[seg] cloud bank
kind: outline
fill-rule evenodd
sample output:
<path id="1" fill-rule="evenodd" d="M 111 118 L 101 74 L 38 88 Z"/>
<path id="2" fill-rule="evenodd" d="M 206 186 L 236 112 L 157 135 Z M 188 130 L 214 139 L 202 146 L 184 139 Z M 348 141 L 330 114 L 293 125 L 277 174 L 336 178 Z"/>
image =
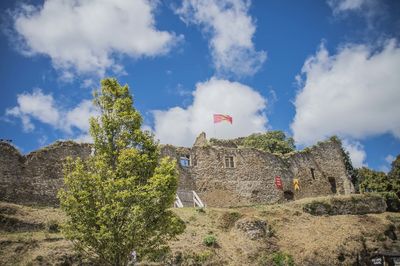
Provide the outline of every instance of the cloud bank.
<path id="1" fill-rule="evenodd" d="M 266 108 L 267 102 L 259 93 L 250 87 L 237 82 L 232 82 L 215 78 L 211 78 L 210 80 L 196 84 L 196 88 L 193 94 L 193 101 L 191 105 L 185 109 L 180 107 L 174 107 L 164 111 L 158 110 L 153 112 L 155 124 L 154 129 L 156 137 L 160 139 L 161 143 L 165 143 L 183 146 L 191 146 L 199 133 L 203 131 L 210 137 L 215 137 L 227 139 L 241 136 L 245 136 L 255 132 L 261 132 L 266 130 L 267 118 L 264 112 Z M 233 116 L 233 125 L 223 122 L 213 125 L 213 115 L 218 113 L 227 114 Z"/>
<path id="2" fill-rule="evenodd" d="M 296 110 L 296 114 L 291 126 L 296 142 L 307 145 L 332 135 L 338 135 L 345 138 L 360 139 L 370 136 L 389 133 L 400 139 L 400 76 L 398 72 L 400 68 L 400 49 L 396 40 L 388 40 L 383 46 L 378 48 L 365 45 L 345 45 L 334 55 L 330 55 L 323 44 L 315 54 L 307 59 L 302 69 L 301 86 L 294 103 Z"/>
<path id="3" fill-rule="evenodd" d="M 44 94 L 39 88 L 31 93 L 25 93 L 17 95 L 17 106 L 7 109 L 5 114 L 8 116 L 15 117 L 21 119 L 24 132 L 29 132 L 34 130 L 35 126 L 34 122 L 37 121 L 52 126 L 52 127 L 60 130 L 69 135 L 74 135 L 75 132 L 79 135 L 79 139 L 84 139 L 88 140 L 87 135 L 89 128 L 89 118 L 99 114 L 92 104 L 91 100 L 82 100 L 75 108 L 69 109 L 64 109 L 59 107 L 60 105 L 56 102 L 51 94 Z"/>
<path id="4" fill-rule="evenodd" d="M 209 44 L 211 51 L 215 68 L 218 74 L 225 75 L 244 76 L 253 75 L 259 70 L 266 59 L 266 52 L 262 51 L 256 51 L 252 40 L 256 29 L 255 22 L 248 13 L 250 5 L 250 1 L 238 0 L 184 0 L 182 6 L 175 11 L 185 23 L 199 26 L 205 34 L 210 37 Z"/>
<path id="5" fill-rule="evenodd" d="M 137 58 L 145 56 L 154 56 L 167 53 L 176 42 L 181 38 L 170 32 L 157 30 L 155 25 L 154 10 L 158 1 L 146 0 L 117 0 L 113 1 L 105 0 L 85 0 L 79 1 L 73 0 L 69 1 L 61 0 L 45 0 L 43 6 L 23 5 L 13 12 L 14 28 L 20 39 L 23 53 L 27 55 L 41 54 L 50 57 L 54 67 L 63 71 L 65 75 L 71 75 L 71 72 L 86 73 L 96 73 L 102 76 L 107 69 L 122 69 L 115 58 L 119 55 L 127 55 L 133 58 Z"/>
<path id="6" fill-rule="evenodd" d="M 367 155 L 362 144 L 360 142 L 356 141 L 350 141 L 346 139 L 342 141 L 343 147 L 349 154 L 352 164 L 355 168 L 360 168 L 364 166 L 367 167 L 366 160 Z"/>

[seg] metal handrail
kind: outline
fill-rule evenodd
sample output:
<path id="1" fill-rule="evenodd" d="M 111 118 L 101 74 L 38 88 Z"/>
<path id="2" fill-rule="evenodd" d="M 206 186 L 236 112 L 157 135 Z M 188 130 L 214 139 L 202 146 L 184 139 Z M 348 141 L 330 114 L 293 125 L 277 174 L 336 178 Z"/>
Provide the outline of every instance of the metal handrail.
<path id="1" fill-rule="evenodd" d="M 196 208 L 196 205 L 201 208 L 204 208 L 205 206 L 205 205 L 201 200 L 200 198 L 195 191 L 192 191 L 193 195 L 194 208 L 195 206 Z"/>
<path id="2" fill-rule="evenodd" d="M 177 208 L 182 208 L 184 207 L 182 202 L 178 195 L 176 195 L 176 198 L 174 203 L 174 207 Z"/>

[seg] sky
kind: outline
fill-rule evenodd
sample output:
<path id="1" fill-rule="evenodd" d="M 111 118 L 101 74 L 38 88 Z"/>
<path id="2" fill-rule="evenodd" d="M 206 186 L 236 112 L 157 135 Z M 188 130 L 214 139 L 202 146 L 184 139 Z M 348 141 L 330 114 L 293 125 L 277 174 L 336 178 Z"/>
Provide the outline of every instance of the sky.
<path id="1" fill-rule="evenodd" d="M 349 152 L 355 168 L 364 166 L 387 172 L 393 160 L 400 152 L 400 0 L 303 0 L 299 1 L 255 0 L 188 0 L 184 1 L 122 0 L 1 0 L 0 5 L 0 139 L 9 139 L 24 154 L 59 140 L 72 139 L 81 142 L 89 142 L 88 118 L 99 113 L 91 104 L 93 90 L 98 90 L 101 78 L 114 77 L 123 85 L 128 84 L 134 97 L 134 105 L 141 113 L 144 119 L 143 128 L 152 131 L 160 142 L 182 146 L 191 146 L 199 133 L 205 131 L 207 136 L 227 139 L 270 130 L 281 130 L 294 138 L 298 150 L 334 135 L 341 137 L 345 149 Z M 233 117 L 233 123 L 213 123 L 212 114 L 226 114 Z"/>

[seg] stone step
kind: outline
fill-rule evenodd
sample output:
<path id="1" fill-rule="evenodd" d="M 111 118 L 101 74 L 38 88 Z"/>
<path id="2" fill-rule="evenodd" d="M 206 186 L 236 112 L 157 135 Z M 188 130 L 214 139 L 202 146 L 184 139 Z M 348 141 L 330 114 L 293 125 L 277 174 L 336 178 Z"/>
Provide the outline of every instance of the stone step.
<path id="1" fill-rule="evenodd" d="M 184 207 L 192 207 L 194 206 L 193 195 L 192 191 L 177 191 L 177 194 L 181 201 Z"/>

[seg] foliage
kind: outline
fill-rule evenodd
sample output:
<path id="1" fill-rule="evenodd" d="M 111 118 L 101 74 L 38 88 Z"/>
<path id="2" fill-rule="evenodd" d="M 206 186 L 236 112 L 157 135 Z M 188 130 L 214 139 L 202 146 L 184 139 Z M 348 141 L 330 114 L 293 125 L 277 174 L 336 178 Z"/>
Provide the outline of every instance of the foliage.
<path id="1" fill-rule="evenodd" d="M 294 261 L 292 256 L 291 255 L 281 251 L 280 251 L 269 254 L 263 253 L 259 256 L 257 264 L 261 266 L 268 266 L 272 265 L 277 266 L 294 266 Z"/>
<path id="2" fill-rule="evenodd" d="M 256 133 L 244 138 L 243 142 L 243 146 L 248 147 L 256 148 L 265 151 L 278 154 L 285 154 L 291 152 L 295 150 L 295 146 L 294 141 L 292 137 L 287 137 L 284 132 L 280 131 L 270 131 L 263 133 Z"/>
<path id="3" fill-rule="evenodd" d="M 359 169 L 358 168 L 358 173 L 360 180 L 360 190 L 363 192 L 367 191 L 378 192 L 392 192 L 399 193 L 400 189 L 400 184 L 398 179 L 393 179 L 391 178 L 383 172 L 375 171 L 364 167 Z"/>
<path id="4" fill-rule="evenodd" d="M 381 172 L 375 171 L 365 167 L 361 167 L 363 168 L 358 169 L 358 173 L 360 185 L 360 191 L 363 192 L 384 192 L 389 191 L 389 180 L 387 176 L 384 172 Z"/>
<path id="5" fill-rule="evenodd" d="M 387 211 L 398 212 L 400 211 L 400 200 L 396 193 L 392 192 L 382 192 L 378 194 L 380 194 L 384 197 L 387 205 Z"/>
<path id="6" fill-rule="evenodd" d="M 222 261 L 215 261 L 215 252 L 210 250 L 204 250 L 197 253 L 192 251 L 186 252 L 177 251 L 174 255 L 163 261 L 165 266 L 166 265 L 220 265 L 224 263 L 219 263 Z"/>
<path id="7" fill-rule="evenodd" d="M 389 178 L 395 180 L 400 181 L 400 154 L 399 154 L 394 161 L 393 161 L 391 165 L 391 169 L 389 173 L 388 174 Z"/>
<path id="8" fill-rule="evenodd" d="M 94 154 L 86 160 L 68 158 L 64 166 L 64 179 L 66 188 L 60 191 L 59 196 L 62 208 L 66 213 L 69 219 L 63 227 L 63 231 L 66 237 L 71 240 L 80 251 L 97 254 L 102 264 L 117 265 L 127 265 L 130 251 L 135 250 L 140 258 L 159 249 L 164 250 L 166 241 L 184 231 L 184 224 L 173 212 L 167 209 L 173 204 L 178 183 L 177 176 L 176 163 L 168 158 L 159 159 L 158 146 L 150 133 L 141 130 L 142 118 L 140 114 L 133 106 L 133 100 L 127 85 L 121 87 L 115 79 L 104 79 L 101 83 L 101 90 L 94 93 L 94 103 L 100 112 L 100 117 L 90 119 L 90 132 L 93 139 Z"/>
<path id="9" fill-rule="evenodd" d="M 394 161 L 393 161 L 391 165 L 392 167 L 390 173 L 389 171 L 389 176 L 391 176 L 391 178 L 400 178 L 400 154 L 399 154 Z"/>
<path id="10" fill-rule="evenodd" d="M 49 220 L 46 224 L 46 228 L 48 232 L 53 233 L 58 233 L 60 231 L 60 227 L 58 223 L 58 221 L 54 220 Z"/>
<path id="11" fill-rule="evenodd" d="M 215 236 L 211 234 L 204 236 L 203 242 L 206 246 L 211 247 L 212 247 L 216 246 L 217 242 L 217 240 L 216 236 Z"/>
<path id="12" fill-rule="evenodd" d="M 339 143 L 341 148 L 343 158 L 345 167 L 347 173 L 350 177 L 356 191 L 359 191 L 359 178 L 357 169 L 356 169 L 353 167 L 349 152 L 348 152 L 343 149 L 341 139 L 336 136 L 332 136 L 330 139 L 331 141 Z"/>
<path id="13" fill-rule="evenodd" d="M 243 216 L 240 213 L 236 212 L 226 212 L 222 214 L 219 220 L 219 227 L 226 230 L 230 229 L 235 223 L 238 220 Z"/>
<path id="14" fill-rule="evenodd" d="M 292 256 L 284 252 L 275 252 L 277 253 L 273 253 L 272 256 L 273 265 L 280 266 L 292 266 L 294 265 L 294 261 Z"/>

